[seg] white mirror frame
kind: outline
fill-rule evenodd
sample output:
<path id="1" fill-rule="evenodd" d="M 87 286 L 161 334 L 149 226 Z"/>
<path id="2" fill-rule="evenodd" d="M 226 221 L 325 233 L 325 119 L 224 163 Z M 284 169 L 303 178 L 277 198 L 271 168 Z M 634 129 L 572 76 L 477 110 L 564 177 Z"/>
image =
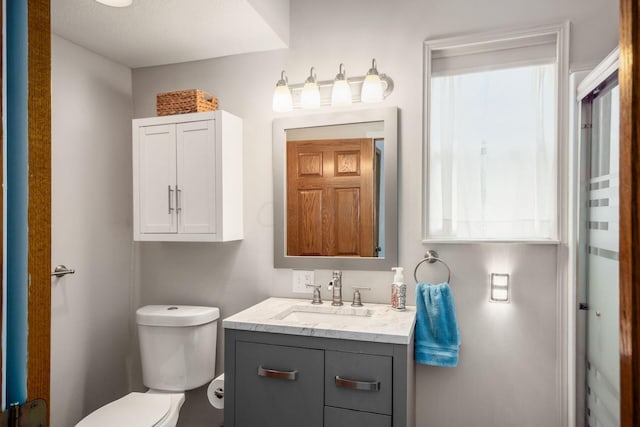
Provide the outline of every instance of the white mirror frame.
<path id="1" fill-rule="evenodd" d="M 275 119 L 273 123 L 273 166 L 274 188 L 274 268 L 307 269 L 372 270 L 388 270 L 398 264 L 398 229 L 397 225 L 398 211 L 397 182 L 398 110 L 396 106 L 364 109 L 351 109 L 344 111 L 306 115 L 299 115 Z M 286 133 L 287 129 L 294 129 L 384 121 L 384 173 L 385 195 L 384 203 L 385 217 L 385 258 L 375 258 L 304 256 L 290 256 L 286 255 Z"/>

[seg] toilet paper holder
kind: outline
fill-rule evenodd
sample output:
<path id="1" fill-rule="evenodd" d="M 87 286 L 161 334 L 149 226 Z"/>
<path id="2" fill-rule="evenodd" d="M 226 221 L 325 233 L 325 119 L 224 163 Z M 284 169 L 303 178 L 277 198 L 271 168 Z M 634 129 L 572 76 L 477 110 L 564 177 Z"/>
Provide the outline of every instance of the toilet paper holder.
<path id="1" fill-rule="evenodd" d="M 212 381 L 210 383 L 207 389 L 207 395 L 209 402 L 214 408 L 219 409 L 224 409 L 224 374 L 221 374 Z"/>

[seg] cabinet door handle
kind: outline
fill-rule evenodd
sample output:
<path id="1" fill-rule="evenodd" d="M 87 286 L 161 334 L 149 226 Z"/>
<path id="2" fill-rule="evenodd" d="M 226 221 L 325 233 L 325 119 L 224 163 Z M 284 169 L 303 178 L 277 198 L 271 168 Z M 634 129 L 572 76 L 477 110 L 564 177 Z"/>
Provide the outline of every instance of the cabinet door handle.
<path id="1" fill-rule="evenodd" d="M 257 372 L 258 376 L 287 380 L 292 381 L 297 381 L 298 370 L 286 371 L 282 371 L 270 369 L 259 366 Z"/>
<path id="2" fill-rule="evenodd" d="M 176 196 L 177 206 L 176 210 L 177 212 L 181 212 L 181 202 L 182 198 L 181 194 L 182 190 L 176 185 Z"/>
<path id="3" fill-rule="evenodd" d="M 173 190 L 171 186 L 172 185 L 168 185 L 168 214 L 171 214 L 174 209 L 172 205 L 172 196 Z"/>
<path id="4" fill-rule="evenodd" d="M 336 387 L 339 387 L 357 390 L 368 391 L 379 391 L 380 387 L 380 381 L 362 381 L 347 379 L 336 375 L 335 380 Z"/>

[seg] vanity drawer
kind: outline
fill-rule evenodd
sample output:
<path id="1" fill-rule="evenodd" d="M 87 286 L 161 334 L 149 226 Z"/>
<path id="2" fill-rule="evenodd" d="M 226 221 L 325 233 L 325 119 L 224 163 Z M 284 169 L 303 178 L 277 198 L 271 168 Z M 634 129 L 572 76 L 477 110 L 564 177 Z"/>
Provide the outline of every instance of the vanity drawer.
<path id="1" fill-rule="evenodd" d="M 388 356 L 375 355 L 334 351 L 325 351 L 325 404 L 334 407 L 392 415 L 392 357 Z"/>
<path id="2" fill-rule="evenodd" d="M 324 411 L 325 419 L 324 427 L 391 427 L 392 423 L 391 416 L 351 410 L 331 407 L 326 406 Z"/>
<path id="3" fill-rule="evenodd" d="M 235 367 L 236 381 L 235 396 L 242 396 L 236 400 L 235 415 L 235 427 L 272 427 L 297 426 L 322 427 L 323 411 L 323 392 L 322 388 L 324 355 L 324 351 L 320 350 L 249 342 L 239 341 L 236 344 L 236 363 Z"/>

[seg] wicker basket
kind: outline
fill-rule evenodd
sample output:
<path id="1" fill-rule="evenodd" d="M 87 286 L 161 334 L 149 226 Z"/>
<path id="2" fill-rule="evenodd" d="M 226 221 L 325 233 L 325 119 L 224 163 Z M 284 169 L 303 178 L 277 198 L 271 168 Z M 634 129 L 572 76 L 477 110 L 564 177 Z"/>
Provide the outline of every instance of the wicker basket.
<path id="1" fill-rule="evenodd" d="M 215 111 L 218 107 L 218 99 L 202 91 L 195 89 L 185 90 L 162 93 L 157 94 L 157 114 L 160 116 L 198 112 Z"/>

